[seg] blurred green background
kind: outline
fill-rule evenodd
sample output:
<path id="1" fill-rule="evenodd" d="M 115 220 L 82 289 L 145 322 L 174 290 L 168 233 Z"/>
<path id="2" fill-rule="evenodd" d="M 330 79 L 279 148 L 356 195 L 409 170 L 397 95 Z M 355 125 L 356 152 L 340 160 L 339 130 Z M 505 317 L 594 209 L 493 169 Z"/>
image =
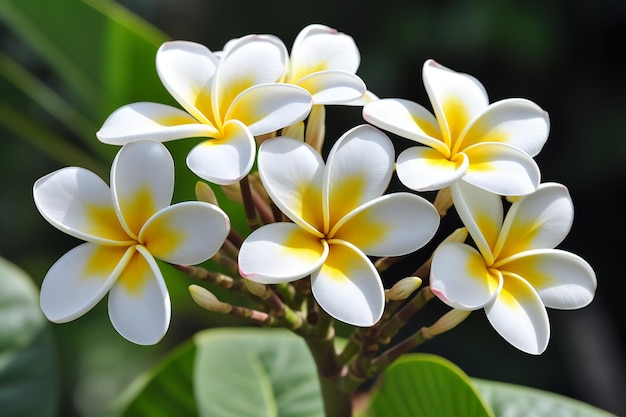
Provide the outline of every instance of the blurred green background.
<path id="1" fill-rule="evenodd" d="M 155 75 L 154 54 L 161 40 L 182 39 L 200 42 L 219 51 L 227 40 L 250 33 L 271 33 L 280 37 L 289 49 L 299 30 L 310 23 L 324 23 L 354 37 L 363 58 L 358 73 L 378 97 L 404 97 L 430 107 L 421 80 L 421 64 L 430 57 L 450 68 L 476 76 L 485 86 L 492 101 L 510 97 L 526 97 L 550 112 L 552 133 L 537 160 L 545 181 L 559 181 L 569 187 L 576 210 L 574 228 L 560 247 L 583 256 L 594 268 L 598 277 L 597 297 L 589 307 L 574 312 L 550 311 L 552 338 L 546 353 L 534 358 L 510 347 L 490 327 L 482 312 L 475 312 L 461 327 L 427 344 L 423 350 L 440 354 L 456 363 L 471 376 L 533 386 L 578 398 L 619 415 L 626 415 L 626 317 L 622 305 L 626 284 L 619 261 L 625 249 L 622 194 L 626 189 L 626 138 L 623 127 L 626 115 L 626 4 L 623 0 L 549 1 L 444 0 L 375 2 L 352 0 L 320 0 L 312 2 L 221 0 L 126 0 L 115 3 L 103 0 L 0 0 L 0 183 L 2 211 L 0 218 L 0 255 L 26 270 L 38 287 L 49 266 L 78 242 L 51 227 L 36 211 L 30 194 L 35 179 L 66 165 L 84 165 L 108 179 L 108 169 L 117 148 L 98 143 L 93 134 L 112 110 L 131 101 L 172 102 Z M 58 416 L 97 416 L 142 371 L 201 327 L 236 324 L 192 305 L 186 292 L 189 279 L 163 268 L 172 293 L 173 323 L 163 343 L 153 347 L 137 347 L 121 338 L 110 326 L 104 302 L 77 322 L 49 326 L 59 362 Z M 192 139 L 168 145 L 176 157 L 178 181 L 175 199 L 192 199 L 195 178 L 184 167 L 184 156 L 197 140 Z M 347 129 L 362 122 L 358 108 L 332 108 L 328 110 L 328 141 L 337 137 Z M 395 139 L 398 150 L 409 145 L 404 139 Z"/>

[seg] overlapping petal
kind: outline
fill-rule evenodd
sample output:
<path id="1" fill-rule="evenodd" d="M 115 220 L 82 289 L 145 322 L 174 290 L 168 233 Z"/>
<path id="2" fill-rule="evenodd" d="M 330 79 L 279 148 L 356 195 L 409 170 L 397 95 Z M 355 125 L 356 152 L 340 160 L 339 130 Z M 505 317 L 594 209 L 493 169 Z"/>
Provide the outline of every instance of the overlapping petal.
<path id="1" fill-rule="evenodd" d="M 46 175 L 35 182 L 33 189 L 33 195 L 36 206 L 43 217 L 58 229 L 70 235 L 89 242 L 111 245 L 128 245 L 134 242 L 132 238 L 124 231 L 116 214 L 109 186 L 99 177 L 86 169 L 74 167 L 67 167 Z"/>
<path id="2" fill-rule="evenodd" d="M 242 179 L 250 170 L 254 162 L 256 147 L 254 139 L 245 125 L 237 120 L 230 120 L 224 125 L 221 138 L 204 141 L 194 147 L 187 156 L 187 165 L 198 176 L 215 184 L 226 185 L 234 183 Z"/>
<path id="3" fill-rule="evenodd" d="M 92 243 L 84 243 L 69 251 L 54 263 L 44 278 L 41 288 L 40 303 L 43 312 L 50 321 L 61 323 L 70 321 L 83 315 L 97 304 L 110 289 L 135 252 L 134 248 L 97 245 Z"/>
<path id="4" fill-rule="evenodd" d="M 548 318 L 545 308 L 536 292 L 530 284 L 524 280 L 513 275 L 505 274 L 504 279 L 504 285 L 494 302 L 485 308 L 488 320 L 497 332 L 506 340 L 515 347 L 527 353 L 534 354 L 540 354 L 546 349 L 550 335 L 550 330 Z"/>
<path id="5" fill-rule="evenodd" d="M 589 264 L 577 255 L 565 251 L 554 249 L 539 249 L 525 252 L 507 259 L 498 266 L 500 270 L 520 276 L 533 286 L 546 307 L 560 309 L 575 309 L 583 307 L 590 303 L 593 299 L 597 283 L 595 273 Z"/>
<path id="6" fill-rule="evenodd" d="M 470 246 L 462 243 L 451 242 L 442 244 L 434 251 L 431 267 L 430 286 L 434 294 L 451 307 L 466 310 L 473 310 L 481 308 L 488 304 L 500 291 L 502 287 L 502 276 L 498 270 L 487 267 L 481 254 Z"/>
<path id="7" fill-rule="evenodd" d="M 407 187 L 413 190 L 420 191 L 429 191 L 442 189 L 456 182 L 466 174 L 469 166 L 469 160 L 465 154 L 458 154 L 453 162 L 443 157 L 441 153 L 434 149 L 422 146 L 415 146 L 402 151 L 398 156 L 396 164 L 396 171 L 401 182 Z"/>
<path id="8" fill-rule="evenodd" d="M 361 205 L 382 195 L 388 186 L 392 175 L 395 155 L 393 145 L 390 140 L 383 132 L 369 125 L 362 125 L 351 129 L 340 137 L 331 150 L 327 160 L 327 167 L 325 172 L 323 201 L 325 215 L 329 214 L 329 218 L 325 220 L 330 228 L 345 215 Z"/>
<path id="9" fill-rule="evenodd" d="M 268 284 L 294 281 L 304 277 L 319 269 L 327 259 L 329 250 L 326 241 L 309 233 L 294 223 L 280 222 L 266 225 L 252 232 L 242 244 L 238 258 L 240 274 L 244 277 L 254 281 Z"/>
<path id="10" fill-rule="evenodd" d="M 185 41 L 171 41 L 163 44 L 157 52 L 156 61 L 156 68 L 161 81 L 169 92 L 184 109 L 202 123 L 215 125 L 216 120 L 212 103 L 212 84 L 218 65 L 218 60 L 207 47 L 198 43 Z"/>
<path id="11" fill-rule="evenodd" d="M 139 240 L 154 257 L 175 264 L 187 265 L 201 263 L 212 257 L 221 247 L 230 230 L 229 218 L 220 208 L 208 203 L 190 201 L 172 205 L 160 211 L 147 221 L 139 235 Z"/>
<path id="12" fill-rule="evenodd" d="M 493 193 L 506 196 L 517 196 L 529 194 L 536 190 L 540 182 L 540 171 L 535 161 L 524 152 L 510 145 L 502 143 L 480 143 L 464 150 L 469 160 L 469 166 L 463 180 Z"/>
<path id="13" fill-rule="evenodd" d="M 160 341 L 165 334 L 169 326 L 171 311 L 169 295 L 163 278 L 156 262 L 143 246 L 136 246 L 137 251 L 111 289 L 109 294 L 108 305 L 109 317 L 115 329 L 124 337 L 130 341 L 142 345 L 151 345 Z"/>
<path id="14" fill-rule="evenodd" d="M 156 103 L 140 102 L 123 106 L 116 110 L 106 119 L 101 128 L 96 134 L 97 138 L 104 143 L 116 145 L 121 145 L 140 140 L 150 140 L 162 142 L 191 137 L 219 137 L 219 131 L 211 124 L 201 123 L 185 112 L 174 107 Z"/>
<path id="15" fill-rule="evenodd" d="M 174 162 L 167 148 L 162 143 L 147 141 L 141 141 L 125 145 L 118 153 L 113 162 L 111 170 L 111 186 L 115 207 L 123 226 L 130 236 L 136 239 L 144 223 L 158 211 L 170 205 L 172 199 L 174 187 Z"/>
<path id="16" fill-rule="evenodd" d="M 320 269 L 312 273 L 311 278 L 312 292 L 320 306 L 329 314 L 335 318 L 349 324 L 357 326 L 372 326 L 381 318 L 384 307 L 384 290 L 377 271 L 371 262 L 360 250 L 346 242 L 333 239 L 330 244 L 328 257 Z"/>
<path id="17" fill-rule="evenodd" d="M 505 99 L 493 103 L 475 120 L 469 125 L 458 145 L 460 150 L 481 142 L 496 142 L 507 143 L 518 148 L 532 157 L 538 154 L 547 140 L 550 125 L 548 114 L 533 102 L 523 99 Z"/>
<path id="18" fill-rule="evenodd" d="M 312 95 L 313 103 L 326 105 L 347 103 L 358 99 L 363 96 L 366 90 L 365 83 L 357 76 L 348 72 L 333 70 L 319 71 L 304 77 L 297 82 L 296 85 L 306 90 Z"/>
<path id="19" fill-rule="evenodd" d="M 258 157 L 259 173 L 262 181 L 270 197 L 281 211 L 292 220 L 311 233 L 322 237 L 324 227 L 322 211 L 322 192 L 325 166 L 321 156 L 310 146 L 295 139 L 283 137 L 279 137 L 266 141 L 260 146 Z"/>
<path id="20" fill-rule="evenodd" d="M 382 196 L 362 206 L 350 213 L 334 226 L 336 231 L 331 231 L 332 238 L 347 241 L 353 244 L 366 254 L 372 256 L 400 256 L 415 251 L 427 243 L 434 235 L 437 230 L 440 219 L 438 213 L 431 203 L 415 194 L 405 193 L 394 193 Z"/>
<path id="21" fill-rule="evenodd" d="M 501 259 L 528 250 L 543 248 L 554 248 L 564 239 L 569 232 L 573 221 L 573 203 L 566 187 L 556 183 L 543 183 L 536 192 L 525 197 L 512 205 L 503 224 L 503 232 L 498 242 L 497 250 Z"/>

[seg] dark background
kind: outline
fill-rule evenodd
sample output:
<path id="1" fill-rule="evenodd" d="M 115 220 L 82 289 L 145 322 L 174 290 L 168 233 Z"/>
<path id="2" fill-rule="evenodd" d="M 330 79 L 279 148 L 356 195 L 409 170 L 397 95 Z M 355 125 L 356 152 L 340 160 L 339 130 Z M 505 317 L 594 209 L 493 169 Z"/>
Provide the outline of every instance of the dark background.
<path id="1" fill-rule="evenodd" d="M 127 0 L 120 2 L 174 38 L 201 42 L 213 50 L 220 50 L 228 39 L 251 33 L 270 33 L 279 36 L 289 48 L 298 32 L 309 23 L 324 23 L 354 37 L 363 58 L 358 73 L 377 96 L 407 98 L 429 107 L 421 77 L 421 66 L 430 57 L 450 68 L 473 75 L 483 83 L 492 101 L 510 97 L 526 97 L 550 113 L 552 133 L 537 159 L 544 180 L 567 184 L 574 202 L 576 216 L 572 230 L 560 247 L 582 256 L 594 267 L 598 278 L 597 296 L 591 305 L 579 311 L 549 311 L 553 336 L 546 352 L 537 358 L 513 349 L 492 330 L 482 312 L 476 312 L 457 329 L 425 345 L 423 350 L 438 353 L 458 364 L 470 376 L 529 385 L 574 397 L 621 415 L 626 415 L 626 316 L 622 304 L 626 290 L 626 279 L 621 261 L 625 247 L 622 195 L 626 188 L 626 136 L 623 129 L 626 114 L 626 2 L 618 0 L 558 1 L 395 1 L 319 0 L 312 2 L 275 1 Z M 125 384 L 164 352 L 165 347 L 144 348 L 131 346 L 114 333 L 106 318 L 106 308 L 101 305 L 78 322 L 53 327 L 57 339 L 91 339 L 91 350 L 83 350 L 80 342 L 66 344 L 60 355 L 66 365 L 63 377 L 63 415 L 93 416 L 99 409 L 93 402 L 104 402 L 122 390 Z M 38 216 L 31 202 L 31 185 L 39 176 L 58 168 L 58 164 L 32 148 L 11 140 L 11 135 L 0 130 L 4 164 L 0 168 L 3 213 L 0 217 L 0 254 L 28 271 L 38 283 L 54 260 L 77 242 L 62 237 Z M 164 346 L 174 346 L 197 328 L 225 323 L 218 318 L 206 319 L 199 310 L 188 307 L 196 316 L 175 316 Z M 327 116 L 329 141 L 363 120 L 356 109 L 331 108 Z M 397 150 L 409 145 L 404 139 L 396 139 Z"/>

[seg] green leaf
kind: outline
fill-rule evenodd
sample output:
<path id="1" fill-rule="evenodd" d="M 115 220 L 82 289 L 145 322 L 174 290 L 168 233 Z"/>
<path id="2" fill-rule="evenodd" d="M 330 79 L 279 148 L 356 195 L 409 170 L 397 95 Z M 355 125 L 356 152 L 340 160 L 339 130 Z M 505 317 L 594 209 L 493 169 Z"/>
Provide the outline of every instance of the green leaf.
<path id="1" fill-rule="evenodd" d="M 30 416 L 45 417 L 54 415 L 56 408 L 57 380 L 57 371 L 53 353 L 52 342 L 46 320 L 39 307 L 38 292 L 30 278 L 22 270 L 0 257 L 0 408 L 3 416 Z"/>
<path id="2" fill-rule="evenodd" d="M 201 333 L 196 336 L 198 348 L 194 374 L 195 382 L 194 387 L 201 416 L 246 417 L 319 417 L 324 415 L 320 389 L 315 365 L 304 341 L 288 331 L 280 329 L 218 329 Z"/>
<path id="3" fill-rule="evenodd" d="M 469 378 L 462 370 L 452 363 L 438 356 L 427 354 L 409 354 L 400 358 L 385 371 L 381 385 L 374 394 L 369 410 L 364 414 L 368 417 L 383 417 L 387 416 L 402 417 L 489 417 L 493 415 L 481 398 L 479 393 Z"/>
<path id="4" fill-rule="evenodd" d="M 560 395 L 549 392 L 523 386 L 499 382 L 473 379 L 486 402 L 490 405 L 496 416 L 517 417 L 526 417 L 530 415 L 534 417 L 551 417 L 556 416 L 579 417 L 615 417 L 613 414 L 579 401 Z"/>

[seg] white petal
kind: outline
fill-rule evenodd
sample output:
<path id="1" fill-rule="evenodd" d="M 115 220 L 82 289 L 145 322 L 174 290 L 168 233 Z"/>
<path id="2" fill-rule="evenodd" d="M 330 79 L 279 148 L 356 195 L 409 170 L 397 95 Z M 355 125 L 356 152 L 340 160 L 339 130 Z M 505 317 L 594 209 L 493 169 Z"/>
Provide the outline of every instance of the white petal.
<path id="1" fill-rule="evenodd" d="M 480 142 L 504 142 L 516 147 L 531 156 L 535 156 L 539 153 L 546 141 L 548 136 L 550 125 L 548 114 L 533 102 L 523 99 L 506 99 L 494 103 L 470 125 L 462 140 L 461 148 L 465 148 Z"/>
<path id="2" fill-rule="evenodd" d="M 314 24 L 306 27 L 299 33 L 293 44 L 290 63 L 291 67 L 289 82 L 296 82 L 307 75 L 324 70 L 339 70 L 355 74 L 360 64 L 360 54 L 352 37 L 336 30 L 320 24 Z"/>
<path id="3" fill-rule="evenodd" d="M 573 222 L 573 203 L 566 187 L 556 183 L 546 183 L 541 185 L 535 193 L 526 196 L 512 205 L 504 222 L 502 235 L 496 248 L 499 252 L 500 259 L 528 250 L 556 247 L 568 234 Z"/>
<path id="4" fill-rule="evenodd" d="M 440 124 L 445 142 L 451 145 L 457 140 L 470 121 L 485 111 L 488 105 L 488 99 L 486 91 L 480 82 L 472 76 L 451 70 L 431 60 L 427 60 L 423 67 L 423 78 L 425 86 L 436 116 Z"/>
<path id="5" fill-rule="evenodd" d="M 528 194 L 536 190 L 540 182 L 540 171 L 535 161 L 524 152 L 510 145 L 503 143 L 483 143 L 468 148 L 463 152 L 469 157 L 469 166 L 463 180 L 496 194 L 507 196 L 518 196 Z"/>
<path id="6" fill-rule="evenodd" d="M 410 189 L 418 191 L 430 191 L 442 189 L 454 183 L 464 176 L 469 166 L 469 159 L 463 154 L 458 154 L 456 161 L 450 161 L 435 149 L 422 146 L 416 146 L 404 150 L 399 154 L 396 165 L 396 171 L 401 182 Z"/>
<path id="7" fill-rule="evenodd" d="M 156 262 L 142 246 L 137 246 L 137 252 L 110 291 L 108 303 L 109 315 L 111 321 L 116 330 L 125 338 L 134 343 L 142 345 L 150 345 L 155 344 L 162 339 L 168 329 L 171 315 L 170 298 L 164 280 Z"/>
<path id="8" fill-rule="evenodd" d="M 68 252 L 63 256 L 50 268 L 42 283 L 40 300 L 41 308 L 48 319 L 54 322 L 61 323 L 73 320 L 83 315 L 90 310 L 104 297 L 134 253 L 134 249 L 126 247 L 115 247 L 84 243 Z"/>
<path id="9" fill-rule="evenodd" d="M 105 121 L 103 125 L 96 135 L 101 142 L 109 144 L 120 145 L 140 140 L 151 140 L 163 142 L 177 139 L 195 137 L 214 137 L 220 133 L 210 124 L 202 124 L 185 112 L 177 108 L 157 103 L 140 102 L 123 106 L 111 114 Z"/>
<path id="10" fill-rule="evenodd" d="M 124 145 L 115 158 L 111 170 L 111 186 L 116 210 L 124 228 L 131 236 L 136 237 L 146 221 L 158 211 L 170 205 L 174 189 L 174 162 L 167 148 L 161 143 L 149 141 L 142 141 Z"/>
<path id="11" fill-rule="evenodd" d="M 400 136 L 417 142 L 435 149 L 445 156 L 446 158 L 450 156 L 450 150 L 449 145 L 443 142 L 441 133 L 436 118 L 427 109 L 416 103 L 402 99 L 380 99 L 367 103 L 363 109 L 363 118 L 368 122 L 380 128 L 388 131 Z"/>
<path id="12" fill-rule="evenodd" d="M 169 263 L 187 265 L 200 263 L 209 259 L 220 249 L 230 230 L 229 218 L 220 208 L 208 203 L 190 201 L 176 204 L 168 207 L 158 212 L 147 222 L 139 235 L 139 240 L 153 256 Z"/>
<path id="13" fill-rule="evenodd" d="M 279 137 L 265 141 L 259 148 L 258 161 L 260 177 L 271 199 L 282 212 L 293 221 L 313 234 L 317 233 L 321 238 L 323 229 L 322 198 L 322 191 L 324 171 L 324 164 L 319 154 L 309 145 L 292 138 Z"/>
<path id="14" fill-rule="evenodd" d="M 502 283 L 502 278 L 498 271 L 487 267 L 483 258 L 478 251 L 466 244 L 452 242 L 441 244 L 434 252 L 431 266 L 430 281 L 430 286 L 434 294 L 451 307 L 464 310 L 475 310 L 483 307 L 492 300 L 500 290 Z"/>
<path id="15" fill-rule="evenodd" d="M 305 89 L 292 85 L 275 83 L 271 84 L 256 85 L 246 90 L 236 97 L 225 116 L 227 120 L 238 120 L 245 124 L 254 136 L 276 131 L 304 119 L 310 113 L 312 102 L 311 96 Z"/>
<path id="16" fill-rule="evenodd" d="M 547 313 L 536 292 L 527 282 L 512 275 L 507 274 L 504 278 L 504 284 L 502 290 L 492 304 L 485 308 L 488 319 L 496 331 L 506 340 L 516 348 L 530 354 L 540 354 L 546 349 L 550 335 L 549 323 Z"/>
<path id="17" fill-rule="evenodd" d="M 60 230 L 74 237 L 91 242 L 112 245 L 128 245 L 133 243 L 132 238 L 124 231 L 116 214 L 113 203 L 110 189 L 103 180 L 93 173 L 83 168 L 67 167 L 46 175 L 35 182 L 33 192 L 35 204 L 42 216 L 54 226 Z"/>
<path id="18" fill-rule="evenodd" d="M 241 247 L 238 258 L 240 275 L 257 282 L 269 284 L 293 281 L 304 277 L 319 269 L 322 264 L 326 259 L 328 254 L 328 246 L 324 240 L 307 232 L 294 223 L 280 222 L 266 225 L 255 230 L 246 238 Z"/>
<path id="19" fill-rule="evenodd" d="M 456 183 L 450 188 L 455 208 L 460 218 L 475 242 L 485 260 L 490 264 L 494 261 L 493 249 L 500 234 L 503 218 L 503 209 L 501 197 L 497 195 L 471 185 L 462 181 Z"/>
<path id="20" fill-rule="evenodd" d="M 407 254 L 417 250 L 428 242 L 434 235 L 439 225 L 440 218 L 434 206 L 425 199 L 414 194 L 406 193 L 395 193 L 380 197 L 350 213 L 336 225 L 336 231 L 331 238 L 340 239 L 352 243 L 369 256 L 398 256 Z"/>
<path id="21" fill-rule="evenodd" d="M 594 271 L 588 263 L 578 256 L 568 252 L 554 249 L 539 249 L 522 253 L 506 260 L 500 264 L 498 269 L 519 275 L 534 287 L 546 307 L 560 309 L 575 309 L 584 307 L 592 301 L 595 293 L 597 282 Z"/>
<path id="22" fill-rule="evenodd" d="M 223 126 L 223 137 L 202 142 L 194 147 L 187 156 L 187 165 L 198 176 L 210 182 L 221 185 L 228 185 L 238 181 L 248 174 L 254 162 L 256 146 L 253 136 L 242 122 L 231 120 Z"/>
<path id="23" fill-rule="evenodd" d="M 248 35 L 238 39 L 231 44 L 221 57 L 216 75 L 213 101 L 219 110 L 221 120 L 225 120 L 225 115 L 230 105 L 241 92 L 255 85 L 278 82 L 286 71 L 287 53 L 285 46 L 278 38 L 271 36 Z"/>
<path id="24" fill-rule="evenodd" d="M 352 325 L 364 327 L 373 325 L 381 318 L 384 307 L 384 291 L 379 274 L 369 259 L 359 250 L 345 242 L 335 241 L 330 247 L 328 257 L 321 269 L 312 273 L 311 278 L 312 292 L 319 305 L 330 315 L 336 319 Z"/>
<path id="25" fill-rule="evenodd" d="M 299 80 L 297 85 L 305 89 L 312 95 L 314 104 L 322 104 L 326 105 L 347 103 L 360 98 L 366 92 L 366 87 L 363 81 L 357 76 L 348 72 L 328 70 L 314 73 Z"/>
<path id="26" fill-rule="evenodd" d="M 192 115 L 204 123 L 215 124 L 211 100 L 212 84 L 218 64 L 218 60 L 205 45 L 187 41 L 173 41 L 164 43 L 158 50 L 156 60 L 157 71 L 162 82 L 171 95 Z"/>
<path id="27" fill-rule="evenodd" d="M 387 188 L 392 177 L 395 152 L 391 140 L 381 131 L 369 125 L 360 125 L 343 134 L 333 146 L 328 156 L 324 182 L 324 204 L 325 210 L 329 215 L 328 223 L 331 227 L 345 215 L 361 205 L 382 195 Z"/>

